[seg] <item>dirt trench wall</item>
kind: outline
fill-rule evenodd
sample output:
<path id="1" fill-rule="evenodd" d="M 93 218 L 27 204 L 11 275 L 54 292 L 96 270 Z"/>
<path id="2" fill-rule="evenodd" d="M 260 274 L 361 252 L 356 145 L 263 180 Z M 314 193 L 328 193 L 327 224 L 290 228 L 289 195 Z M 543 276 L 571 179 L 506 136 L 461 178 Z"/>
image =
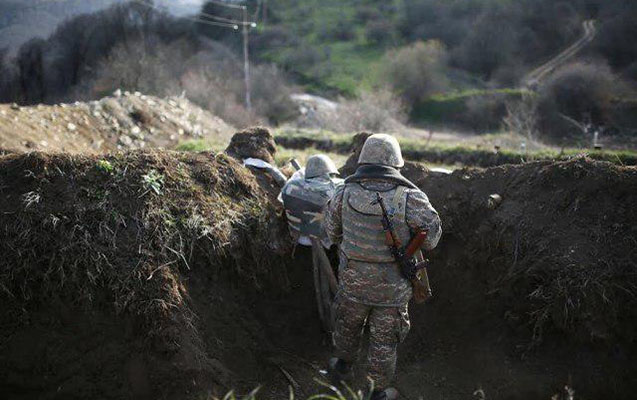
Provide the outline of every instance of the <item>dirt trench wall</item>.
<path id="1" fill-rule="evenodd" d="M 571 161 L 556 163 L 533 163 L 521 166 L 506 166 L 482 170 L 460 170 L 447 177 L 428 177 L 418 182 L 438 207 L 445 224 L 446 237 L 456 245 L 463 256 L 440 254 L 439 258 L 459 264 L 482 278 L 489 302 L 498 304 L 504 318 L 511 326 L 529 328 L 532 342 L 541 342 L 547 335 L 556 334 L 576 343 L 598 343 L 631 345 L 635 340 L 635 310 L 637 290 L 637 249 L 635 245 L 637 213 L 637 170 L 582 158 Z M 492 208 L 488 204 L 492 193 L 501 196 L 502 202 Z"/>
<path id="2" fill-rule="evenodd" d="M 237 293 L 281 293 L 288 285 L 288 262 L 281 256 L 290 252 L 286 229 L 251 172 L 226 155 L 206 153 L 136 152 L 100 157 L 40 154 L 14 155 L 0 157 L 0 392 L 12 398 L 192 398 L 208 392 L 222 394 L 241 378 L 228 365 L 229 353 L 241 347 L 244 352 L 257 354 L 269 346 L 258 324 L 248 322 L 252 311 L 242 302 L 232 302 Z"/>
<path id="3" fill-rule="evenodd" d="M 202 398 L 234 388 L 250 389 L 263 382 L 278 384 L 269 394 L 287 394 L 287 382 L 277 365 L 310 356 L 324 364 L 330 350 L 321 344 L 307 264 L 290 259 L 291 248 L 285 223 L 273 200 L 275 188 L 228 156 L 208 153 L 136 152 L 102 157 L 34 154 L 0 156 L 0 391 L 12 398 Z M 461 365 L 477 348 L 501 351 L 538 349 L 545 355 L 558 345 L 575 354 L 590 351 L 594 372 L 579 374 L 589 393 L 610 393 L 628 399 L 634 376 L 635 287 L 637 171 L 583 158 L 559 163 L 542 162 L 485 169 L 463 169 L 449 175 L 430 173 L 423 165 L 408 164 L 403 173 L 425 191 L 442 216 L 444 233 L 440 247 L 430 255 L 435 299 L 425 307 L 412 307 L 412 332 L 402 346 L 399 369 L 436 353 L 437 340 L 446 341 L 437 369 L 467 370 L 467 379 L 473 379 L 479 368 L 487 379 L 504 372 L 500 369 L 491 370 L 480 364 Z M 301 383 L 310 385 L 317 369 L 303 361 L 294 373 L 308 376 Z M 497 192 L 503 199 L 497 207 L 488 207 L 487 198 Z M 355 169 L 355 153 L 343 170 L 346 175 Z M 448 355 L 450 348 L 458 348 L 459 361 Z M 294 354 L 281 362 L 281 348 Z"/>

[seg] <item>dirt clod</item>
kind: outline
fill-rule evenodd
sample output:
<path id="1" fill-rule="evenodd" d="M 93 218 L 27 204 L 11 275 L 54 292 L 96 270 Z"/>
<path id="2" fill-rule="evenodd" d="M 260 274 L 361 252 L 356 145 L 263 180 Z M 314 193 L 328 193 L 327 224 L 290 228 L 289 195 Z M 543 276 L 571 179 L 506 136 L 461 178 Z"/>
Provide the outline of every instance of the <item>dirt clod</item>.
<path id="1" fill-rule="evenodd" d="M 276 152 L 276 145 L 273 136 L 267 128 L 261 127 L 254 127 L 242 131 L 235 134 L 232 138 L 229 145 L 226 150 L 226 154 L 241 160 L 248 158 L 258 158 L 270 163 L 274 163 L 274 155 Z"/>

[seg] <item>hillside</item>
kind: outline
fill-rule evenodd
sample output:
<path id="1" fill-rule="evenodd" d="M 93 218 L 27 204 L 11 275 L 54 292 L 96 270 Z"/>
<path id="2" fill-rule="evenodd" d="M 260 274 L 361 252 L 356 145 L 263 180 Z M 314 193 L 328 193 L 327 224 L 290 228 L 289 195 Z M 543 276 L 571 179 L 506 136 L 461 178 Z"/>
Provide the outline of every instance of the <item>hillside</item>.
<path id="1" fill-rule="evenodd" d="M 266 22 L 255 40 L 254 49 L 263 60 L 274 62 L 289 70 L 311 91 L 352 94 L 377 82 L 377 73 L 380 61 L 388 45 L 393 44 L 392 38 L 381 38 L 377 40 L 369 37 L 366 31 L 366 25 L 371 19 L 380 15 L 390 28 L 398 22 L 399 0 L 384 1 L 368 0 L 357 2 L 330 0 L 311 0 L 300 2 L 292 0 L 275 0 L 269 2 L 270 20 Z"/>
<path id="2" fill-rule="evenodd" d="M 557 3 L 549 0 L 517 0 L 513 1 L 485 0 L 460 1 L 422 0 L 363 1 L 311 0 L 304 1 L 272 0 L 267 2 L 269 19 L 261 26 L 259 35 L 254 42 L 254 49 L 261 58 L 284 66 L 312 90 L 352 95 L 383 81 L 380 71 L 385 51 L 421 40 L 439 40 L 448 52 L 447 76 L 453 89 L 490 85 L 510 87 L 520 84 L 524 74 L 545 63 L 577 40 L 584 32 L 582 25 L 586 19 L 598 21 L 600 33 L 586 57 L 601 58 L 622 73 L 635 62 L 636 49 L 632 43 L 617 43 L 618 38 L 630 35 L 633 29 L 628 21 L 635 18 L 637 10 L 634 5 L 621 0 L 565 1 Z"/>

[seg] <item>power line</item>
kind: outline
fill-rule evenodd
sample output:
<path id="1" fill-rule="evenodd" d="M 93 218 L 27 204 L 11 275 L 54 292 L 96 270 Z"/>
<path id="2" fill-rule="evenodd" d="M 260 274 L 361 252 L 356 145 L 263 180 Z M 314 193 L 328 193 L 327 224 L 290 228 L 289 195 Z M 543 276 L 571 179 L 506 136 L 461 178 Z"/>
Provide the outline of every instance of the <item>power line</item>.
<path id="1" fill-rule="evenodd" d="M 237 30 L 238 28 L 238 24 L 236 24 L 221 22 L 202 20 L 198 18 L 186 17 L 182 17 L 183 19 L 207 25 L 223 27 L 230 28 Z M 144 2 L 141 0 L 132 0 L 132 2 L 149 7 L 150 8 L 159 11 L 164 12 L 164 10 L 158 7 L 148 3 Z"/>
<path id="2" fill-rule="evenodd" d="M 211 14 L 201 13 L 202 16 L 216 18 L 228 21 L 232 21 L 231 23 L 225 22 L 219 22 L 204 20 L 197 18 L 184 17 L 184 19 L 207 25 L 219 26 L 238 30 L 240 24 L 242 27 L 243 44 L 244 62 L 245 99 L 246 108 L 249 112 L 252 109 L 251 100 L 250 69 L 249 60 L 249 27 L 255 27 L 257 23 L 248 21 L 248 11 L 246 6 L 240 6 L 223 3 L 213 0 L 207 0 L 214 4 L 224 5 L 234 9 L 241 9 L 243 21 L 238 21 L 236 23 L 232 20 L 226 18 L 215 16 Z M 131 0 L 147 6 L 155 10 L 164 11 L 153 5 L 146 3 L 141 0 Z"/>
<path id="3" fill-rule="evenodd" d="M 256 23 L 252 21 L 250 21 L 246 22 L 232 19 L 225 18 L 202 12 L 200 12 L 199 15 L 216 20 L 221 21 L 228 23 L 240 25 L 246 24 L 252 27 L 256 27 Z"/>
<path id="4" fill-rule="evenodd" d="M 241 9 L 245 7 L 244 5 L 238 5 L 224 2 L 216 0 L 207 0 L 207 3 L 211 3 L 216 5 L 223 6 L 230 8 L 237 9 Z"/>
<path id="5" fill-rule="evenodd" d="M 189 17 L 185 18 L 187 20 L 206 25 L 222 27 L 231 28 L 237 31 L 239 27 L 238 24 L 232 24 L 219 22 L 203 20 L 195 18 L 187 18 Z"/>
<path id="6" fill-rule="evenodd" d="M 216 20 L 225 22 L 230 23 L 240 23 L 241 21 L 230 19 L 218 16 L 217 16 L 203 12 L 200 12 L 199 15 Z"/>

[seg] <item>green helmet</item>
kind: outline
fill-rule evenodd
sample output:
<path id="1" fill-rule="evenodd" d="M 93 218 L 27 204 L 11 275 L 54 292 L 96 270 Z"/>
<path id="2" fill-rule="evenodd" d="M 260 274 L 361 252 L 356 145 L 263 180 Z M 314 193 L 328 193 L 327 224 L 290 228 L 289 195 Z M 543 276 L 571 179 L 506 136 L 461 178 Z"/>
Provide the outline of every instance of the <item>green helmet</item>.
<path id="1" fill-rule="evenodd" d="M 399 144 L 395 137 L 385 134 L 373 134 L 365 141 L 358 160 L 358 164 L 366 164 L 383 165 L 398 168 L 404 167 L 404 162 Z"/>
<path id="2" fill-rule="evenodd" d="M 333 161 L 327 156 L 322 154 L 312 156 L 308 159 L 305 171 L 305 178 L 313 178 L 324 175 L 334 174 L 338 174 L 338 171 Z"/>

